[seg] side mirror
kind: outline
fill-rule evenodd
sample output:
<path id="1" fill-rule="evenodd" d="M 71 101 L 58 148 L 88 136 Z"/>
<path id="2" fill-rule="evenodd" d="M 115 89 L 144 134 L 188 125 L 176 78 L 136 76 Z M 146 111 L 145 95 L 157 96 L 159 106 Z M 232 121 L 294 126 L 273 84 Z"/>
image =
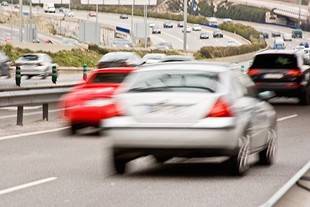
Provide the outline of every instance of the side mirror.
<path id="1" fill-rule="evenodd" d="M 275 92 L 271 91 L 266 91 L 258 93 L 258 96 L 257 97 L 262 100 L 267 101 L 275 97 L 276 96 Z"/>

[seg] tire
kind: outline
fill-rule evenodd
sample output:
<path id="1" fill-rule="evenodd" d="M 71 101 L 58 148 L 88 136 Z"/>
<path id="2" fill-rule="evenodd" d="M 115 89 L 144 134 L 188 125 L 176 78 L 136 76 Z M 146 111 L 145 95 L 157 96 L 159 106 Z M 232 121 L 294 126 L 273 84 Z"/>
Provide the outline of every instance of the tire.
<path id="1" fill-rule="evenodd" d="M 126 167 L 127 161 L 117 158 L 116 158 L 115 154 L 113 158 L 113 163 L 114 169 L 116 174 L 124 174 L 126 171 Z"/>
<path id="2" fill-rule="evenodd" d="M 302 105 L 309 105 L 310 103 L 310 95 L 309 90 L 307 87 L 304 92 L 299 96 L 299 104 Z"/>
<path id="3" fill-rule="evenodd" d="M 77 131 L 82 128 L 81 125 L 77 124 L 71 124 L 70 129 L 70 133 L 71 135 L 75 135 L 79 132 Z"/>
<path id="4" fill-rule="evenodd" d="M 259 163 L 263 165 L 271 165 L 274 163 L 278 148 L 278 137 L 277 130 L 274 128 L 273 128 L 268 131 L 268 141 L 266 149 L 265 149 L 259 153 Z"/>
<path id="5" fill-rule="evenodd" d="M 251 139 L 249 131 L 247 130 L 241 138 L 240 136 L 239 143 L 238 153 L 237 155 L 230 158 L 232 170 L 232 172 L 234 175 L 241 176 L 245 175 L 249 168 L 250 167 L 248 157 L 249 159 L 250 151 L 250 141 Z"/>

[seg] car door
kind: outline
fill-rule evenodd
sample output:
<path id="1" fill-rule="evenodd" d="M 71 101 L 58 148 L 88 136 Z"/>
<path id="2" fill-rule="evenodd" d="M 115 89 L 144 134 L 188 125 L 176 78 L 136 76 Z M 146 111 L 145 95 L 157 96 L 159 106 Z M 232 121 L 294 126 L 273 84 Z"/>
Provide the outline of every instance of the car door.
<path id="1" fill-rule="evenodd" d="M 250 121 L 249 126 L 250 124 L 251 142 L 251 151 L 255 151 L 261 149 L 266 143 L 269 126 L 270 125 L 268 112 L 269 112 L 268 108 L 267 103 L 256 98 L 257 96 L 255 89 L 255 85 L 249 77 L 237 69 L 234 73 L 234 80 L 237 88 L 238 86 L 240 91 L 242 91 L 239 102 L 239 111 L 243 111 L 245 117 L 250 115 Z"/>

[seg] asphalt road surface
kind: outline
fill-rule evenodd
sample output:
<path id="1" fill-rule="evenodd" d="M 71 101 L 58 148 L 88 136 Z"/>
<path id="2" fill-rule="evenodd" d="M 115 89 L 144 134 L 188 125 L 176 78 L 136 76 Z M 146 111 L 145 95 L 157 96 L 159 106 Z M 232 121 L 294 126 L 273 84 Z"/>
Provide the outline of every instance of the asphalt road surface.
<path id="1" fill-rule="evenodd" d="M 299 106 L 294 104 L 283 103 L 275 105 L 279 119 L 278 125 L 279 129 L 279 148 L 278 161 L 271 167 L 260 166 L 255 163 L 255 158 L 253 158 L 253 165 L 248 174 L 242 178 L 231 176 L 225 162 L 212 159 L 202 159 L 188 160 L 174 159 L 163 165 L 155 164 L 151 157 L 143 158 L 131 163 L 129 167 L 129 173 L 122 176 L 113 175 L 110 164 L 109 149 L 109 137 L 98 137 L 91 134 L 86 134 L 74 137 L 65 135 L 64 131 L 36 134 L 31 135 L 31 133 L 63 127 L 60 123 L 55 127 L 56 118 L 52 123 L 35 123 L 32 128 L 32 132 L 26 136 L 21 135 L 16 137 L 0 136 L 0 163 L 1 167 L 0 180 L 0 200 L 1 206 L 87 206 L 131 206 L 135 207 L 142 206 L 167 206 L 171 207 L 190 206 L 234 206 L 239 207 L 258 206 L 266 201 L 270 197 L 310 159 L 309 143 L 310 128 L 305 124 L 310 122 L 310 107 Z"/>

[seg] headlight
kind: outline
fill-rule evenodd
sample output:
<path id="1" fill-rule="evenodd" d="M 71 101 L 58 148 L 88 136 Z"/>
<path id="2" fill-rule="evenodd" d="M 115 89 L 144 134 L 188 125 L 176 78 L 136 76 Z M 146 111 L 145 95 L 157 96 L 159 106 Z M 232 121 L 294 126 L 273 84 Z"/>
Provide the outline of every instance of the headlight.
<path id="1" fill-rule="evenodd" d="M 85 106 L 96 107 L 100 107 L 113 104 L 113 101 L 109 99 L 97 99 L 93 100 L 90 100 L 85 102 L 84 104 Z"/>

